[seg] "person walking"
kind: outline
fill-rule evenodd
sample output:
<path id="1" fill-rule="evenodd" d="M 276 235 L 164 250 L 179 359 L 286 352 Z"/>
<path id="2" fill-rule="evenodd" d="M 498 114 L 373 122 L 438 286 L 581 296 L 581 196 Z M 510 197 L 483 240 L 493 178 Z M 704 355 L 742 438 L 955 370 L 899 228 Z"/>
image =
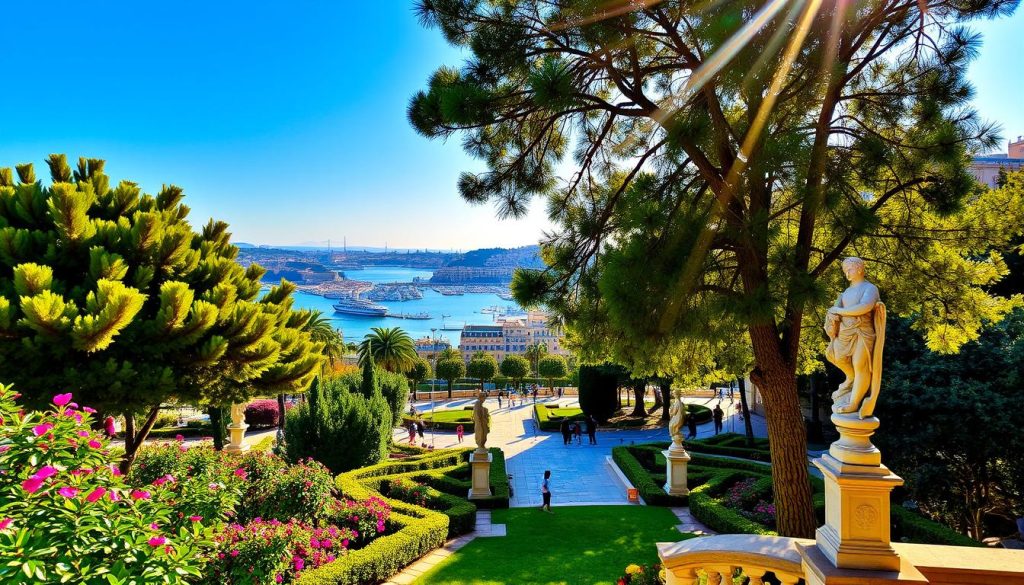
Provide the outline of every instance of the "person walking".
<path id="1" fill-rule="evenodd" d="M 424 441 L 424 436 L 425 424 L 422 422 L 417 422 L 416 426 L 419 437 L 421 441 Z"/>
<path id="2" fill-rule="evenodd" d="M 538 395 L 538 389 L 537 385 L 534 385 L 533 388 L 532 393 L 533 403 L 536 404 Z"/>
<path id="3" fill-rule="evenodd" d="M 697 435 L 697 425 L 694 414 L 688 413 L 686 417 L 688 428 L 688 434 L 686 439 L 696 439 Z"/>
<path id="4" fill-rule="evenodd" d="M 586 431 L 588 435 L 590 445 L 597 445 L 596 437 L 596 433 L 597 421 L 592 415 L 588 415 L 586 419 Z"/>
<path id="5" fill-rule="evenodd" d="M 464 432 L 464 428 L 462 424 L 460 424 L 456 426 L 456 431 L 458 443 L 462 443 L 463 441 Z"/>
<path id="6" fill-rule="evenodd" d="M 502 407 L 502 402 L 503 392 L 499 392 L 497 396 L 498 404 L 498 408 L 501 409 Z"/>
<path id="7" fill-rule="evenodd" d="M 574 427 L 574 432 L 577 444 L 582 446 L 582 428 L 581 423 L 577 422 Z"/>
<path id="8" fill-rule="evenodd" d="M 416 424 L 413 420 L 408 423 L 407 428 L 409 435 L 409 444 L 411 445 L 415 443 L 416 437 Z"/>
<path id="9" fill-rule="evenodd" d="M 551 500 L 550 481 L 551 474 L 550 470 L 545 470 L 541 488 L 543 504 L 540 509 L 547 512 L 552 513 L 551 509 L 550 500 Z"/>
<path id="10" fill-rule="evenodd" d="M 713 412 L 715 434 L 717 435 L 722 431 L 723 425 L 724 412 L 721 408 L 721 402 L 718 402 Z"/>
<path id="11" fill-rule="evenodd" d="M 571 431 L 570 424 L 568 419 L 562 419 L 560 426 L 560 431 L 563 437 L 563 445 L 569 445 L 571 440 Z"/>

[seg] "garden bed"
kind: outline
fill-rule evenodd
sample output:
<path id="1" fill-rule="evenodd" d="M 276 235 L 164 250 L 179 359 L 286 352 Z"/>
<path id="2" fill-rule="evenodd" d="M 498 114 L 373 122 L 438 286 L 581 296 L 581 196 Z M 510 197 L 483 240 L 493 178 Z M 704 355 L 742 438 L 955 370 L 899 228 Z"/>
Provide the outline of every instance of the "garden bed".
<path id="1" fill-rule="evenodd" d="M 419 414 L 415 417 L 407 415 L 403 415 L 403 425 L 407 425 L 411 422 L 415 420 L 422 422 L 428 428 L 432 428 L 436 430 L 452 431 L 456 431 L 458 425 L 462 424 L 464 433 L 469 434 L 473 433 L 475 429 L 472 407 L 468 407 L 461 409 L 437 409 L 432 412 L 428 411 Z"/>

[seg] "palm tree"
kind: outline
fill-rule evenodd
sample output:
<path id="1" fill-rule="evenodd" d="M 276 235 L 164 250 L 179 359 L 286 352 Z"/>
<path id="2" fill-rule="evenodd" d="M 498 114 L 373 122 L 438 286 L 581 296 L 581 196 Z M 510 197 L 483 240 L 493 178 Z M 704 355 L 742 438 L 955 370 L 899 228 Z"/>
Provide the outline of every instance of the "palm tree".
<path id="1" fill-rule="evenodd" d="M 365 337 L 359 348 L 359 358 L 360 364 L 364 363 L 368 352 L 372 355 L 373 362 L 388 371 L 393 372 L 405 373 L 414 366 L 417 356 L 412 338 L 402 328 L 385 328 L 375 327 Z"/>
<path id="2" fill-rule="evenodd" d="M 548 353 L 548 348 L 546 342 L 538 342 L 526 347 L 525 354 L 533 366 L 534 372 L 538 372 L 540 358 Z"/>
<path id="3" fill-rule="evenodd" d="M 323 344 L 322 354 L 327 358 L 329 364 L 333 366 L 336 360 L 340 360 L 346 352 L 347 346 L 340 331 L 331 324 L 330 320 L 320 310 L 312 310 L 304 330 L 308 332 L 314 342 Z"/>

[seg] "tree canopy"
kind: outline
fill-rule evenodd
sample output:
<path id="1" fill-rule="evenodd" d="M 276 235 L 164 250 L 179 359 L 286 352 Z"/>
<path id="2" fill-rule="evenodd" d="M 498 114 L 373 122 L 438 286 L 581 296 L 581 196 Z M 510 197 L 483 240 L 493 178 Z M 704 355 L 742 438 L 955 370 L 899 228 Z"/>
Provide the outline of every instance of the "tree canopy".
<path id="1" fill-rule="evenodd" d="M 555 228 L 541 244 L 547 271 L 519 271 L 512 287 L 518 302 L 550 306 L 582 340 L 592 322 L 602 322 L 628 356 L 671 353 L 691 340 L 717 345 L 735 324 L 746 330 L 754 358 L 752 377 L 764 396 L 773 456 L 773 478 L 780 534 L 810 537 L 815 528 L 795 379 L 807 352 L 821 349 L 820 314 L 844 283 L 835 263 L 847 253 L 868 259 L 870 276 L 896 314 L 919 313 L 915 324 L 933 350 L 952 351 L 977 336 L 983 322 L 1003 317 L 1013 304 L 985 292 L 1006 271 L 999 252 L 1024 223 L 1021 195 L 980 189 L 965 169 L 968 153 L 994 147 L 997 135 L 969 106 L 974 92 L 963 76 L 981 41 L 964 23 L 1012 13 L 1018 0 L 884 0 L 867 3 L 763 3 L 746 0 L 708 5 L 675 1 L 630 3 L 613 10 L 597 0 L 528 0 L 500 3 L 461 0 L 420 0 L 420 18 L 467 53 L 461 68 L 441 67 L 409 104 L 409 121 L 422 135 L 444 139 L 460 132 L 464 149 L 487 166 L 459 177 L 459 191 L 469 203 L 494 202 L 500 217 L 522 217 L 533 198 L 542 197 Z"/>
<path id="2" fill-rule="evenodd" d="M 126 414 L 126 466 L 153 424 L 161 403 L 169 400 L 202 405 L 219 405 L 244 401 L 253 396 L 305 390 L 321 366 L 320 347 L 304 329 L 311 314 L 291 311 L 294 286 L 284 281 L 260 297 L 261 266 L 239 266 L 226 223 L 211 220 L 197 233 L 187 220 L 189 209 L 178 186 L 164 186 L 156 196 L 143 194 L 137 184 L 125 180 L 112 187 L 101 159 L 81 159 L 73 171 L 63 155 L 51 155 L 47 161 L 52 181 L 49 187 L 36 178 L 33 164 L 17 165 L 18 182 L 9 168 L 0 169 L 0 379 L 13 383 L 31 404 L 41 405 L 55 388 L 71 390 L 80 401 L 108 412 Z M 135 434 L 134 415 L 145 414 L 147 423 Z"/>
<path id="3" fill-rule="evenodd" d="M 488 353 L 480 351 L 474 354 L 471 358 L 467 368 L 467 376 L 480 380 L 481 390 L 483 390 L 483 385 L 485 381 L 493 379 L 498 372 L 498 364 L 495 357 Z"/>
<path id="4" fill-rule="evenodd" d="M 392 328 L 374 327 L 364 338 L 359 347 L 359 362 L 361 366 L 366 360 L 367 355 L 372 355 L 374 363 L 388 371 L 402 373 L 408 371 L 414 364 L 417 357 L 413 340 L 405 331 L 398 327 Z"/>
<path id="5" fill-rule="evenodd" d="M 442 379 L 446 380 L 448 388 L 448 397 L 452 398 L 452 391 L 454 382 L 466 375 L 466 364 L 459 358 L 442 358 L 436 364 L 436 375 Z"/>
<path id="6" fill-rule="evenodd" d="M 530 374 L 531 369 L 529 361 L 525 357 L 518 355 L 509 355 L 503 359 L 500 365 L 500 371 L 502 375 L 513 380 L 517 387 L 521 380 Z"/>
<path id="7" fill-rule="evenodd" d="M 568 367 L 565 358 L 559 355 L 548 355 L 540 359 L 538 366 L 538 374 L 542 377 L 548 380 L 549 389 L 553 389 L 553 380 L 557 378 L 565 378 L 568 374 Z"/>

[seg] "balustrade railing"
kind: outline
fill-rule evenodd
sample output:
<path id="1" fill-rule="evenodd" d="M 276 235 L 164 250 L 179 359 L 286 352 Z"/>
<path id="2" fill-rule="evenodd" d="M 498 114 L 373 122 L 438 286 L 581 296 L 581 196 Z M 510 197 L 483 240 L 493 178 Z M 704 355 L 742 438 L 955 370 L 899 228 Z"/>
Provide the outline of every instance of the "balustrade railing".
<path id="1" fill-rule="evenodd" d="M 796 585 L 802 582 L 804 576 L 798 544 L 815 545 L 813 540 L 768 536 L 734 534 L 695 538 L 675 543 L 662 543 L 658 545 L 659 555 L 666 574 L 668 585 L 731 585 L 733 577 L 738 570 L 749 579 L 749 585 L 762 585 L 766 574 L 773 574 L 781 585 Z"/>

